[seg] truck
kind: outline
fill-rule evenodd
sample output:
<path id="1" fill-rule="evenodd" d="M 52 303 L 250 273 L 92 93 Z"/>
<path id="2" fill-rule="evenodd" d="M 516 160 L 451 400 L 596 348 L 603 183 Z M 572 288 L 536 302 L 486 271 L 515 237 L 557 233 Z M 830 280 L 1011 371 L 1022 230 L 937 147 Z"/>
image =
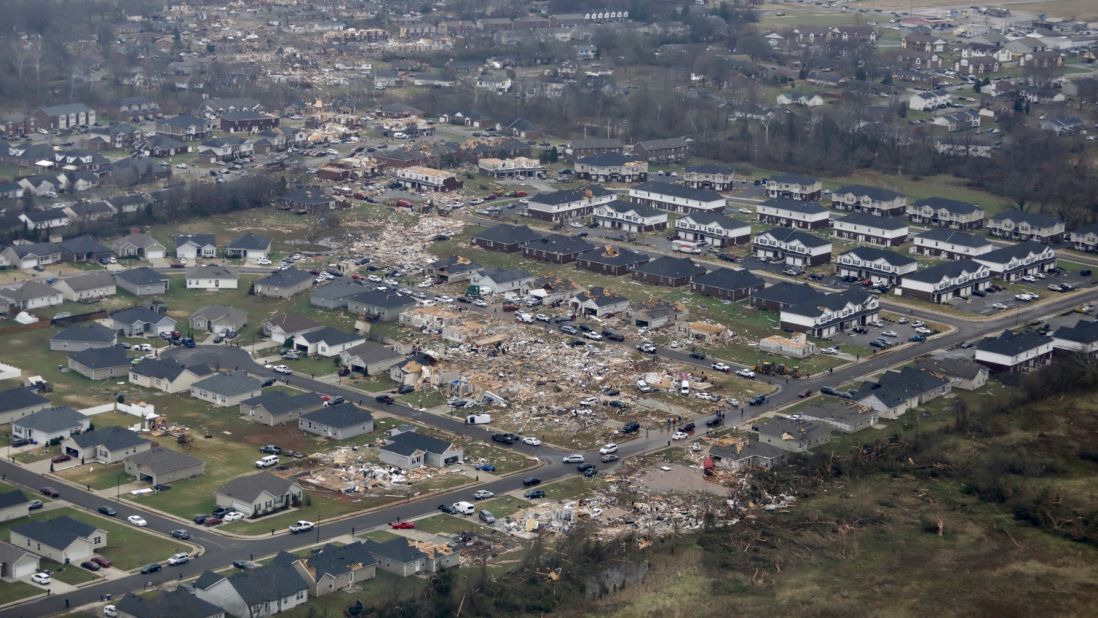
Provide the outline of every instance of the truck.
<path id="1" fill-rule="evenodd" d="M 524 323 L 533 323 L 534 317 L 532 314 L 524 312 L 516 312 L 516 321 Z"/>
<path id="2" fill-rule="evenodd" d="M 491 286 L 475 285 L 469 285 L 466 290 L 465 296 L 473 298 L 489 295 L 493 292 Z"/>
<path id="3" fill-rule="evenodd" d="M 702 254 L 702 249 L 698 242 L 682 240 L 674 240 L 672 243 L 672 248 L 676 251 L 691 254 Z"/>
<path id="4" fill-rule="evenodd" d="M 465 421 L 466 424 L 486 424 L 491 423 L 492 419 L 491 414 L 472 414 L 466 416 Z"/>

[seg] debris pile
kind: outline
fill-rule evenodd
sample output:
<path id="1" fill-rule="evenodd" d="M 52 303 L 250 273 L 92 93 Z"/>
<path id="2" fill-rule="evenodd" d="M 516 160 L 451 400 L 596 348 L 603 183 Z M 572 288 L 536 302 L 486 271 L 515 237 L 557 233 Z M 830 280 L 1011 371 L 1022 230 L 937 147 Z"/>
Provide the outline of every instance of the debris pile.
<path id="1" fill-rule="evenodd" d="M 386 267 L 411 272 L 420 272 L 437 258 L 428 251 L 429 244 L 439 235 L 452 236 L 462 230 L 464 223 L 458 219 L 429 215 L 419 216 L 415 224 L 407 227 L 394 220 L 387 220 L 380 228 L 374 227 L 377 221 L 371 221 L 372 230 L 356 240 L 351 241 L 346 249 L 354 256 L 369 256 L 373 263 Z"/>

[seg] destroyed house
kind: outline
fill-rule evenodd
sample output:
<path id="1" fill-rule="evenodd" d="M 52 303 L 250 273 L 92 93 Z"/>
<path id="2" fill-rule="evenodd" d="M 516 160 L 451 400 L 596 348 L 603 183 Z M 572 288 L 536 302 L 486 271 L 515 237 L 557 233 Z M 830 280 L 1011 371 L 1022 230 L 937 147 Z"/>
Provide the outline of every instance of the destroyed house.
<path id="1" fill-rule="evenodd" d="M 406 432 L 394 436 L 389 443 L 380 447 L 379 452 L 379 459 L 383 463 L 399 467 L 406 470 L 428 466 L 439 468 L 463 464 L 463 449 L 458 445 L 436 438 L 412 432 Z"/>
<path id="2" fill-rule="evenodd" d="M 784 450 L 792 452 L 805 452 L 829 442 L 831 431 L 827 425 L 811 421 L 794 419 L 786 416 L 774 416 L 760 419 L 754 423 L 751 429 L 759 435 L 759 442 Z"/>

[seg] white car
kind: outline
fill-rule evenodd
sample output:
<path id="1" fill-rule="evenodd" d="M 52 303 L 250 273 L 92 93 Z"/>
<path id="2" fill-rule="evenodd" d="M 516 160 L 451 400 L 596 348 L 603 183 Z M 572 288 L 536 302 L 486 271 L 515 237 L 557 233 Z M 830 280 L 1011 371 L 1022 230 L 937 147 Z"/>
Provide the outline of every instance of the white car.
<path id="1" fill-rule="evenodd" d="M 584 456 L 581 454 L 571 454 L 566 456 L 562 459 L 562 463 L 570 464 L 575 463 L 584 463 Z"/>
<path id="2" fill-rule="evenodd" d="M 615 443 L 607 443 L 599 449 L 599 453 L 603 455 L 615 453 L 619 450 L 619 446 Z"/>
<path id="3" fill-rule="evenodd" d="M 310 521 L 304 520 L 300 520 L 289 526 L 289 532 L 296 534 L 306 532 L 315 528 L 316 524 Z"/>
<path id="4" fill-rule="evenodd" d="M 481 307 L 487 307 L 488 303 L 482 299 L 478 299 L 473 302 L 474 306 Z"/>
<path id="5" fill-rule="evenodd" d="M 276 372 L 283 374 L 292 374 L 292 369 L 286 365 L 283 365 L 275 365 L 272 369 Z"/>
<path id="6" fill-rule="evenodd" d="M 1002 310 L 1006 310 L 1008 307 L 1006 304 L 997 302 L 992 305 L 994 309 L 1002 311 Z"/>
<path id="7" fill-rule="evenodd" d="M 571 222 L 573 223 L 569 223 L 570 227 L 581 229 L 584 227 L 582 223 L 576 222 Z"/>
<path id="8" fill-rule="evenodd" d="M 524 437 L 522 440 L 523 443 L 532 446 L 540 446 L 542 443 L 538 438 L 530 436 L 532 437 Z"/>
<path id="9" fill-rule="evenodd" d="M 739 407 L 741 406 L 741 402 L 737 399 L 736 398 L 732 398 L 725 401 L 731 406 L 734 407 Z"/>
<path id="10" fill-rule="evenodd" d="M 136 351 L 145 352 L 150 352 L 154 350 L 151 344 L 145 343 L 134 345 L 133 349 Z"/>
<path id="11" fill-rule="evenodd" d="M 831 355 L 835 355 L 839 354 L 839 349 L 835 347 L 828 347 L 821 350 L 823 354 Z"/>
<path id="12" fill-rule="evenodd" d="M 712 364 L 712 369 L 723 372 L 728 372 L 732 367 L 722 362 L 716 362 Z"/>
<path id="13" fill-rule="evenodd" d="M 893 338 L 898 337 L 898 333 L 895 331 L 890 330 L 886 330 L 881 333 L 881 335 L 888 337 L 892 337 Z"/>
<path id="14" fill-rule="evenodd" d="M 905 317 L 901 317 L 897 319 L 897 323 L 902 325 L 903 324 L 907 324 L 909 320 Z"/>
<path id="15" fill-rule="evenodd" d="M 599 401 L 597 397 L 587 397 L 580 401 L 580 405 L 586 407 L 597 405 Z"/>
<path id="16" fill-rule="evenodd" d="M 180 552 L 172 555 L 167 561 L 169 566 L 175 566 L 185 564 L 189 562 L 190 558 L 189 554 L 184 552 Z"/>
<path id="17" fill-rule="evenodd" d="M 542 322 L 548 323 L 550 321 L 550 317 L 548 315 L 542 314 L 538 314 L 536 315 L 535 316 L 535 320 Z"/>
<path id="18" fill-rule="evenodd" d="M 746 378 L 754 378 L 756 375 L 754 371 L 748 368 L 744 368 L 736 372 L 736 375 Z"/>
<path id="19" fill-rule="evenodd" d="M 257 265 L 268 265 L 272 264 L 272 262 L 269 258 L 261 257 L 256 260 Z"/>
<path id="20" fill-rule="evenodd" d="M 687 439 L 689 436 L 686 432 L 676 431 L 672 436 L 672 440 L 680 440 Z"/>
<path id="21" fill-rule="evenodd" d="M 225 514 L 221 519 L 225 522 L 232 522 L 240 520 L 244 518 L 244 514 L 238 511 L 234 511 Z"/>
<path id="22" fill-rule="evenodd" d="M 752 213 L 754 212 L 749 209 L 745 208 L 739 208 L 738 211 L 739 212 L 743 214 L 754 214 Z"/>
<path id="23" fill-rule="evenodd" d="M 127 521 L 132 524 L 139 527 L 147 527 L 147 521 L 139 515 L 132 515 L 127 517 Z"/>
<path id="24" fill-rule="evenodd" d="M 103 615 L 107 618 L 117 618 L 118 614 L 117 609 L 114 605 L 105 605 L 103 608 Z"/>
<path id="25" fill-rule="evenodd" d="M 604 337 L 599 333 L 598 333 L 591 331 L 593 332 L 585 332 L 583 337 L 596 341 L 601 341 Z"/>
<path id="26" fill-rule="evenodd" d="M 473 495 L 475 499 L 479 500 L 488 499 L 494 497 L 494 493 L 490 491 L 486 490 L 477 490 Z"/>
<path id="27" fill-rule="evenodd" d="M 1026 275 L 1020 278 L 1023 279 L 1021 280 L 1028 282 L 1036 282 L 1037 279 L 1034 276 L 1030 275 Z"/>
<path id="28" fill-rule="evenodd" d="M 43 585 L 47 585 L 51 583 L 51 578 L 49 574 L 39 572 L 35 572 L 31 577 L 31 581 L 38 584 Z"/>

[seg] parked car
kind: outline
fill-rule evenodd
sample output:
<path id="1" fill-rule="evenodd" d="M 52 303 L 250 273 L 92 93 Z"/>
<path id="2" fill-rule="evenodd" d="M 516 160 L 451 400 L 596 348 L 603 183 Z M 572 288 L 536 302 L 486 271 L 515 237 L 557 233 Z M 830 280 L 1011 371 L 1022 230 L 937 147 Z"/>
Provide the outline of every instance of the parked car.
<path id="1" fill-rule="evenodd" d="M 113 562 L 108 559 L 99 556 L 95 556 L 90 559 L 102 568 L 109 568 L 113 566 Z"/>
<path id="2" fill-rule="evenodd" d="M 524 486 L 529 487 L 535 486 L 541 484 L 541 479 L 536 477 L 525 477 L 522 482 Z"/>
<path id="3" fill-rule="evenodd" d="M 47 585 L 51 583 L 51 578 L 49 574 L 39 572 L 35 572 L 31 577 L 31 581 L 37 584 L 42 585 Z"/>
<path id="4" fill-rule="evenodd" d="M 294 534 L 297 534 L 310 531 L 317 525 L 313 522 L 304 520 L 299 520 L 289 526 L 289 531 Z"/>
<path id="5" fill-rule="evenodd" d="M 190 561 L 190 555 L 184 552 L 180 552 L 172 555 L 168 560 L 168 566 L 177 566 L 185 564 Z"/>
<path id="6" fill-rule="evenodd" d="M 722 372 L 728 373 L 731 369 L 731 366 L 725 363 L 721 362 L 716 362 L 712 364 L 712 369 Z"/>
<path id="7" fill-rule="evenodd" d="M 263 446 L 259 448 L 259 452 L 266 454 L 277 455 L 281 454 L 282 450 L 279 446 L 273 444 L 269 444 Z"/>
<path id="8" fill-rule="evenodd" d="M 532 499 L 545 498 L 547 493 L 542 489 L 532 489 L 524 492 L 524 497 L 528 499 Z"/>
<path id="9" fill-rule="evenodd" d="M 209 517 L 204 521 L 203 525 L 206 527 L 214 527 L 222 524 L 224 520 L 220 518 L 216 517 Z"/>
<path id="10" fill-rule="evenodd" d="M 51 462 L 56 464 L 57 463 L 61 463 L 69 461 L 73 458 L 69 455 L 65 454 L 60 454 L 51 458 Z"/>
<path id="11" fill-rule="evenodd" d="M 395 529 L 414 529 L 415 527 L 414 523 L 410 521 L 395 521 L 389 523 L 390 528 Z"/>
<path id="12" fill-rule="evenodd" d="M 395 403 L 395 399 L 391 396 L 387 395 L 381 395 L 376 397 L 375 396 L 375 401 L 382 404 L 389 405 Z"/>
<path id="13" fill-rule="evenodd" d="M 80 564 L 81 567 L 90 571 L 98 571 L 101 569 L 100 565 L 95 562 L 91 560 L 87 560 Z"/>
<path id="14" fill-rule="evenodd" d="M 488 499 L 494 497 L 494 493 L 488 490 L 476 490 L 473 495 L 474 499 L 479 500 Z"/>
<path id="15" fill-rule="evenodd" d="M 30 510 L 37 510 L 43 508 L 44 505 L 42 501 L 37 499 L 29 502 L 28 508 Z"/>
<path id="16" fill-rule="evenodd" d="M 571 454 L 562 458 L 562 463 L 569 464 L 575 464 L 584 462 L 584 456 L 581 454 Z"/>
<path id="17" fill-rule="evenodd" d="M 438 506 L 438 510 L 444 513 L 451 514 L 457 514 L 457 511 L 451 505 L 447 504 L 441 504 Z"/>
<path id="18" fill-rule="evenodd" d="M 149 574 L 161 571 L 163 566 L 159 563 L 150 563 L 141 568 L 140 571 L 141 574 Z"/>

